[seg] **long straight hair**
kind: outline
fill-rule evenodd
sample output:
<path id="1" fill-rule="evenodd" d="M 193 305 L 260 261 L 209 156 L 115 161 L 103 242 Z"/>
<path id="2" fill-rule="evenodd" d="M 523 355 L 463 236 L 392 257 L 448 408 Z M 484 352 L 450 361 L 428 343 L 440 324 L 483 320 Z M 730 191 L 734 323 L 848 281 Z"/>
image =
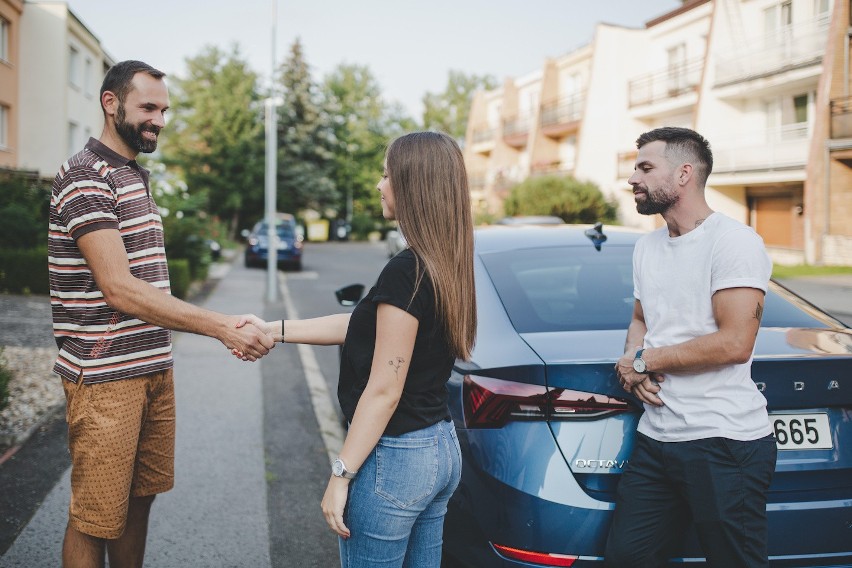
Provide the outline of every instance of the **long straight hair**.
<path id="1" fill-rule="evenodd" d="M 473 264 L 473 225 L 467 176 L 462 154 L 456 142 L 447 134 L 436 132 L 415 132 L 396 139 L 388 147 L 386 165 L 395 204 L 395 215 L 401 230 L 418 263 L 418 286 L 422 275 L 419 268 L 421 260 L 433 284 L 439 319 L 443 324 L 450 348 L 456 358 L 469 359 L 475 340 L 477 322 Z"/>

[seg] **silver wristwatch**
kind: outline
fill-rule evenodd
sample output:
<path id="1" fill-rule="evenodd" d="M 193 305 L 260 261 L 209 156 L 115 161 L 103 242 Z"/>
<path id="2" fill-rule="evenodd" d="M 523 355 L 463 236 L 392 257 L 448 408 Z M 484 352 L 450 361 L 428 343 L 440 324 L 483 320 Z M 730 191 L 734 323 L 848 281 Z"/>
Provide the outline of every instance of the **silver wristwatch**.
<path id="1" fill-rule="evenodd" d="M 332 462 L 332 474 L 337 477 L 340 477 L 348 479 L 353 479 L 357 475 L 357 471 L 348 471 L 343 461 L 339 457 Z"/>
<path id="2" fill-rule="evenodd" d="M 642 357 L 644 349 L 639 349 L 637 352 L 633 361 L 633 368 L 635 372 L 642 374 L 647 374 L 648 372 L 646 363 Z"/>

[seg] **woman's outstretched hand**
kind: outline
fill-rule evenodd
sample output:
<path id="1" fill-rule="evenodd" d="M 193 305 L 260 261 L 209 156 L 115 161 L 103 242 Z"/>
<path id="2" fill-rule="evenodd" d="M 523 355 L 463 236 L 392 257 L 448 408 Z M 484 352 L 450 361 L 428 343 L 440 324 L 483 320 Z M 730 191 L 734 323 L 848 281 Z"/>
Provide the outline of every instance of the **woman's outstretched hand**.
<path id="1" fill-rule="evenodd" d="M 264 334 L 272 338 L 273 336 L 273 324 L 265 321 L 253 314 L 246 314 L 238 316 L 238 321 L 235 327 L 240 328 L 248 324 L 254 325 L 256 327 Z M 251 360 L 251 358 L 241 351 L 235 348 L 231 350 L 232 354 L 243 361 Z"/>

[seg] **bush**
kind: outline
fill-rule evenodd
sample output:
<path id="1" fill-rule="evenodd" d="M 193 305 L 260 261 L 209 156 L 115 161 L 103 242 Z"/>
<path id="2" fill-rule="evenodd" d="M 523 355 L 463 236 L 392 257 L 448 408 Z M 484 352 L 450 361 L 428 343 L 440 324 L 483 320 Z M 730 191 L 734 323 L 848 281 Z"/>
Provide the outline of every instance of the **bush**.
<path id="1" fill-rule="evenodd" d="M 43 246 L 47 232 L 51 191 L 49 182 L 39 179 L 35 174 L 27 172 L 0 170 L 0 249 L 29 249 Z"/>
<path id="2" fill-rule="evenodd" d="M 49 282 L 47 252 L 45 248 L 29 250 L 0 250 L 0 291 L 11 293 L 49 294 Z"/>
<path id="3" fill-rule="evenodd" d="M 547 215 L 558 216 L 568 223 L 591 223 L 599 221 L 612 222 L 616 220 L 617 205 L 606 200 L 598 187 L 590 182 L 581 182 L 570 176 L 543 176 L 531 178 L 512 188 L 510 194 L 504 203 L 505 213 L 510 216 Z"/>
<path id="4" fill-rule="evenodd" d="M 0 410 L 4 409 L 8 403 L 9 392 L 9 388 L 8 386 L 11 379 L 11 371 L 6 366 L 6 362 L 3 356 L 3 351 L 0 347 Z"/>
<path id="5" fill-rule="evenodd" d="M 186 259 L 179 259 L 174 259 L 168 260 L 168 268 L 172 295 L 181 299 L 185 299 L 187 295 L 191 281 L 190 262 Z"/>

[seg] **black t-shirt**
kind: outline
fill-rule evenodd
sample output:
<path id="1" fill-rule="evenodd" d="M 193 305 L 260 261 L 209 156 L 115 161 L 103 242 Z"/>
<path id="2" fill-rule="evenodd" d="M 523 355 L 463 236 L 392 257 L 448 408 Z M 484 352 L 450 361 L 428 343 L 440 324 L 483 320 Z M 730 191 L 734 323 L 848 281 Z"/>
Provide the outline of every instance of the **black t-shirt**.
<path id="1" fill-rule="evenodd" d="M 416 294 L 412 297 L 417 279 L 415 255 L 410 249 L 406 249 L 390 260 L 381 273 L 376 284 L 355 308 L 351 316 L 342 352 L 338 390 L 338 398 L 344 414 L 351 423 L 357 405 L 369 379 L 375 347 L 378 303 L 386 303 L 399 308 L 414 316 L 419 322 L 414 348 L 401 399 L 385 430 L 384 435 L 397 435 L 421 429 L 449 419 L 447 382 L 454 361 L 444 331 L 437 314 L 432 283 L 421 261 L 420 270 L 424 273 Z"/>

